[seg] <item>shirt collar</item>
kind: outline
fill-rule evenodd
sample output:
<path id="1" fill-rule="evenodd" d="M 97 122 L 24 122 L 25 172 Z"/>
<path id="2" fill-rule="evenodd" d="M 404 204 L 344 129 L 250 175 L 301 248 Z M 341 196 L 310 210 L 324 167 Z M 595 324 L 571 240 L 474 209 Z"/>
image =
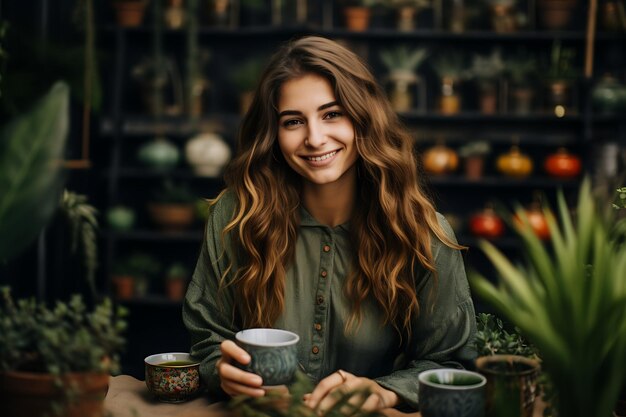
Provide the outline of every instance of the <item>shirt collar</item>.
<path id="1" fill-rule="evenodd" d="M 300 215 L 300 225 L 304 227 L 319 227 L 330 228 L 330 227 L 322 224 L 313 217 L 306 209 L 301 203 L 299 207 Z M 330 229 L 335 229 L 339 228 L 345 231 L 349 231 L 349 226 L 350 222 L 348 221 Z"/>

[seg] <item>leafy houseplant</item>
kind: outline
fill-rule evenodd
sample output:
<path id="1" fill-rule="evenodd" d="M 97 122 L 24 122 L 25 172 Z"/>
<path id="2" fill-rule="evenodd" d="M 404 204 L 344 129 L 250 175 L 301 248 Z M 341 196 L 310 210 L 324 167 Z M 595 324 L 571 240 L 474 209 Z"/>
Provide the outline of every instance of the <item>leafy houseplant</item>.
<path id="1" fill-rule="evenodd" d="M 108 384 L 109 374 L 119 371 L 119 353 L 125 343 L 122 334 L 126 326 L 124 319 L 125 311 L 121 308 L 115 309 L 110 301 L 106 299 L 89 312 L 80 296 L 74 296 L 68 303 L 58 302 L 53 308 L 32 299 L 13 300 L 9 288 L 2 288 L 0 297 L 0 403 L 10 416 L 28 416 L 59 415 L 70 417 L 103 415 L 103 401 Z"/>
<path id="2" fill-rule="evenodd" d="M 503 61 L 500 49 L 494 49 L 490 55 L 486 55 L 474 54 L 471 66 L 468 71 L 468 75 L 476 81 L 479 92 L 479 106 L 482 113 L 487 114 L 493 114 L 497 112 L 498 96 L 498 80 L 505 68 L 504 59 Z"/>
<path id="3" fill-rule="evenodd" d="M 534 95 L 535 97 L 534 83 L 537 70 L 537 63 L 534 57 L 522 52 L 518 52 L 517 54 L 509 58 L 505 62 L 505 73 L 511 85 L 511 95 L 513 111 L 518 114 L 527 114 L 531 112 Z"/>
<path id="4" fill-rule="evenodd" d="M 195 218 L 195 214 L 194 205 L 197 198 L 193 193 L 189 187 L 184 184 L 176 184 L 168 179 L 163 184 L 154 194 L 152 201 L 148 205 L 148 211 L 153 221 L 165 230 L 170 231 L 179 231 L 184 229 L 191 225 Z"/>
<path id="5" fill-rule="evenodd" d="M 485 141 L 473 141 L 461 146 L 458 150 L 458 156 L 464 159 L 465 175 L 466 173 L 467 178 L 474 179 L 481 178 L 483 173 L 485 156 L 491 151 L 491 147 L 489 143 Z"/>
<path id="6" fill-rule="evenodd" d="M 420 81 L 419 77 L 415 72 L 429 54 L 426 48 L 420 48 L 410 49 L 407 45 L 402 45 L 394 49 L 389 49 L 381 51 L 380 56 L 382 62 L 387 68 L 389 72 L 389 80 L 391 84 L 390 99 L 393 108 L 397 111 L 407 111 L 412 107 L 413 97 L 412 91 Z M 422 85 L 420 90 L 424 92 L 423 97 L 419 104 L 425 108 L 425 86 Z"/>
<path id="7" fill-rule="evenodd" d="M 188 279 L 189 279 L 189 270 L 182 262 L 175 262 L 168 267 L 165 277 L 165 288 L 167 297 L 172 300 L 177 301 L 181 300 L 184 296 Z"/>
<path id="8" fill-rule="evenodd" d="M 570 213 L 561 192 L 558 196 L 559 221 L 549 208 L 544 209 L 550 230 L 549 251 L 532 229 L 522 207 L 516 208 L 517 221 L 512 221 L 511 225 L 521 237 L 526 258 L 523 265 L 515 266 L 497 249 L 487 242 L 481 242 L 482 248 L 499 273 L 501 283 L 497 287 L 478 274 L 471 274 L 471 283 L 476 293 L 494 306 L 506 319 L 519 328 L 536 347 L 543 361 L 543 367 L 553 384 L 556 396 L 553 405 L 558 415 L 572 417 L 585 416 L 606 417 L 610 416 L 624 378 L 623 370 L 626 365 L 626 322 L 622 319 L 626 313 L 626 287 L 623 280 L 626 275 L 626 252 L 623 245 L 625 235 L 615 228 L 611 213 L 598 208 L 590 189 L 590 182 L 585 180 L 580 189 L 575 219 Z"/>
<path id="9" fill-rule="evenodd" d="M 259 57 L 251 57 L 246 60 L 233 71 L 231 75 L 231 80 L 236 86 L 240 96 L 239 105 L 239 110 L 242 115 L 246 113 L 252 101 L 254 89 L 262 70 L 263 60 Z"/>
<path id="10" fill-rule="evenodd" d="M 460 51 L 450 50 L 443 54 L 438 55 L 432 60 L 431 65 L 439 78 L 441 83 L 441 88 L 439 100 L 439 109 L 441 113 L 448 115 L 457 113 L 461 110 L 462 102 L 461 97 L 458 91 L 458 85 L 467 75 L 465 70 L 464 57 Z"/>
<path id="11" fill-rule="evenodd" d="M 116 287 L 117 295 L 119 298 L 128 299 L 136 295 L 141 297 L 147 293 L 150 279 L 156 276 L 161 268 L 160 262 L 153 256 L 142 252 L 135 252 L 115 264 L 113 268 L 113 275 L 112 280 Z"/>

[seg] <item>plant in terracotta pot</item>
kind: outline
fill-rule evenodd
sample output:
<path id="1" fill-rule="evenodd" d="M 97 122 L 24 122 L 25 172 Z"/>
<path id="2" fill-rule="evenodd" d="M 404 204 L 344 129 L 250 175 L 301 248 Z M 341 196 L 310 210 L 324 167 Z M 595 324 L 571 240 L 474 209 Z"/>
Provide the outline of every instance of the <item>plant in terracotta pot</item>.
<path id="1" fill-rule="evenodd" d="M 184 297 L 189 277 L 189 270 L 182 262 L 175 262 L 170 265 L 167 270 L 165 276 L 165 291 L 168 298 L 174 301 L 179 301 Z"/>
<path id="2" fill-rule="evenodd" d="M 510 99 L 512 112 L 516 114 L 525 115 L 531 113 L 535 98 L 536 93 L 535 86 L 537 71 L 537 63 L 535 57 L 521 50 L 514 55 L 505 60 L 505 73 L 508 79 L 510 88 Z"/>
<path id="3" fill-rule="evenodd" d="M 579 417 L 610 417 L 625 377 L 626 353 L 626 285 L 626 252 L 624 248 L 625 231 L 618 228 L 614 212 L 607 210 L 608 202 L 599 202 L 592 193 L 590 181 L 585 179 L 579 191 L 578 201 L 573 214 L 567 204 L 562 192 L 557 193 L 557 215 L 548 206 L 543 209 L 548 220 L 550 238 L 545 242 L 538 238 L 520 206 L 515 210 L 522 222 L 511 222 L 523 243 L 524 263 L 515 265 L 489 242 L 481 242 L 480 246 L 498 272 L 497 285 L 476 273 L 470 273 L 470 282 L 476 294 L 493 306 L 507 321 L 516 326 L 537 349 L 542 360 L 542 368 L 552 381 L 555 394 L 552 404 L 558 416 Z"/>
<path id="4" fill-rule="evenodd" d="M 438 107 L 441 113 L 447 115 L 451 115 L 459 113 L 462 107 L 462 98 L 459 89 L 459 85 L 467 75 L 465 68 L 465 60 L 463 55 L 460 51 L 454 50 L 449 50 L 439 55 L 435 56 L 431 62 L 431 65 L 439 78 L 441 85 Z"/>
<path id="5" fill-rule="evenodd" d="M 364 31 L 369 27 L 371 16 L 371 9 L 377 2 L 377 0 L 344 0 L 340 2 L 341 4 L 341 8 L 345 21 L 346 29 L 353 31 Z"/>
<path id="6" fill-rule="evenodd" d="M 468 179 L 475 180 L 481 178 L 483 174 L 485 156 L 491 152 L 491 145 L 486 141 L 473 141 L 459 147 L 458 152 L 459 157 L 464 160 L 465 175 Z"/>
<path id="7" fill-rule="evenodd" d="M 156 277 L 161 268 L 160 262 L 153 256 L 144 252 L 135 252 L 131 254 L 115 263 L 112 270 L 112 282 L 115 288 L 116 297 L 120 299 L 130 299 L 134 297 L 144 297 L 148 292 L 151 280 Z"/>
<path id="8" fill-rule="evenodd" d="M 516 8 L 516 0 L 487 0 L 487 4 L 491 18 L 491 24 L 494 31 L 498 33 L 509 33 L 516 32 L 523 22 L 524 18 L 520 19 L 520 15 Z"/>
<path id="9" fill-rule="evenodd" d="M 471 66 L 468 70 L 468 76 L 476 82 L 479 94 L 479 108 L 482 114 L 495 114 L 498 109 L 499 99 L 498 101 L 499 91 L 499 80 L 505 68 L 500 49 L 496 48 L 488 55 L 474 54 L 472 60 Z"/>
<path id="10" fill-rule="evenodd" d="M 550 53 L 549 62 L 544 77 L 546 81 L 547 97 L 547 110 L 558 117 L 562 117 L 569 113 L 576 112 L 575 105 L 575 98 L 577 93 L 576 86 L 576 82 L 581 72 L 574 66 L 574 61 L 576 54 L 576 49 L 572 48 L 563 48 L 560 40 L 554 40 Z"/>
<path id="11" fill-rule="evenodd" d="M 537 7 L 539 19 L 544 27 L 551 30 L 562 30 L 567 28 L 570 24 L 572 17 L 577 6 L 577 0 L 538 0 Z"/>
<path id="12" fill-rule="evenodd" d="M 112 0 L 111 2 L 116 12 L 116 16 L 118 25 L 124 27 L 136 27 L 142 24 L 146 8 L 148 4 L 148 0 Z"/>
<path id="13" fill-rule="evenodd" d="M 401 45 L 393 49 L 385 49 L 380 52 L 380 58 L 383 63 L 389 72 L 388 78 L 390 87 L 389 96 L 391 104 L 395 111 L 400 112 L 408 111 L 415 107 L 415 95 L 418 91 L 422 92 L 418 105 L 425 110 L 426 105 L 425 100 L 425 95 L 426 91 L 420 77 L 416 74 L 416 70 L 424 61 L 428 55 L 428 50 L 425 48 L 417 48 L 411 49 L 406 45 Z"/>
<path id="14" fill-rule="evenodd" d="M 197 198 L 192 191 L 189 186 L 183 183 L 175 183 L 170 179 L 166 179 L 159 189 L 155 190 L 152 198 L 148 204 L 148 211 L 152 220 L 163 229 L 170 232 L 174 232 L 183 230 L 189 227 L 195 219 L 195 214 L 194 205 Z"/>
<path id="15" fill-rule="evenodd" d="M 0 401 L 4 415 L 15 417 L 38 417 L 60 415 L 67 417 L 104 417 L 103 401 L 107 391 L 110 374 L 119 371 L 119 354 L 124 344 L 123 332 L 126 326 L 123 309 L 114 307 L 107 299 L 90 310 L 79 296 L 74 296 L 67 302 L 58 301 L 51 307 L 31 299 L 13 300 L 9 288 L 2 288 L 0 295 L 0 383 Z"/>

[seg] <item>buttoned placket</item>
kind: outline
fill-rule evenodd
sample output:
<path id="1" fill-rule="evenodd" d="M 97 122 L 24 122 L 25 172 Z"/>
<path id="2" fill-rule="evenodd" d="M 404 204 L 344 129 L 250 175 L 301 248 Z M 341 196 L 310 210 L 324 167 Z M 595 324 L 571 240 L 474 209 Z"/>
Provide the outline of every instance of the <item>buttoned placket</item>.
<path id="1" fill-rule="evenodd" d="M 335 251 L 335 244 L 332 233 L 328 227 L 321 233 L 320 246 L 320 260 L 318 274 L 318 283 L 315 298 L 314 320 L 312 324 L 313 330 L 312 344 L 309 356 L 310 373 L 320 379 L 323 368 L 323 363 L 328 335 L 328 330 L 327 326 L 329 310 L 330 294 L 330 281 L 332 275 Z"/>

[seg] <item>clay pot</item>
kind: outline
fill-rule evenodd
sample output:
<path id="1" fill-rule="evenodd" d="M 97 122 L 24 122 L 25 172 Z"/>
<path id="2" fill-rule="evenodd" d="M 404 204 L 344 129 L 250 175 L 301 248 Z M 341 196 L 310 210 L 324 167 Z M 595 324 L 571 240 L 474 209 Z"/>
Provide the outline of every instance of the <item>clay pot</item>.
<path id="1" fill-rule="evenodd" d="M 371 10 L 366 7 L 345 7 L 344 10 L 345 21 L 347 29 L 354 31 L 365 31 L 369 26 L 371 15 Z"/>
<path id="2" fill-rule="evenodd" d="M 117 298 L 122 299 L 129 299 L 133 298 L 135 290 L 135 281 L 133 276 L 127 275 L 117 275 L 112 278 L 112 282 L 114 286 Z"/>
<path id="3" fill-rule="evenodd" d="M 116 16 L 118 25 L 124 27 L 136 27 L 141 25 L 145 14 L 145 10 L 148 2 L 144 0 L 118 0 L 113 2 L 113 5 L 116 11 Z"/>
<path id="4" fill-rule="evenodd" d="M 562 30 L 568 27 L 572 17 L 576 4 L 576 0 L 540 0 L 538 3 L 538 7 L 540 12 L 539 15 L 542 23 L 545 28 L 553 30 Z"/>
<path id="5" fill-rule="evenodd" d="M 60 405 L 64 407 L 60 415 L 67 417 L 105 417 L 103 403 L 108 389 L 109 375 L 101 373 L 72 373 L 58 377 L 45 373 L 9 371 L 0 373 L 0 404 L 2 404 L 3 415 L 14 417 L 38 417 L 58 415 L 54 411 L 54 407 Z M 67 398 L 67 393 L 71 393 L 72 401 L 68 403 Z M 59 381 L 62 386 L 57 386 Z"/>
<path id="6" fill-rule="evenodd" d="M 170 231 L 179 231 L 188 227 L 192 224 L 195 218 L 195 208 L 193 204 L 169 203 L 150 203 L 148 206 L 149 213 L 153 221 L 165 230 Z"/>
<path id="7" fill-rule="evenodd" d="M 176 301 L 180 301 L 184 296 L 186 291 L 187 285 L 187 280 L 180 278 L 175 278 L 173 279 L 167 279 L 165 282 L 165 290 L 167 297 L 171 300 Z"/>

